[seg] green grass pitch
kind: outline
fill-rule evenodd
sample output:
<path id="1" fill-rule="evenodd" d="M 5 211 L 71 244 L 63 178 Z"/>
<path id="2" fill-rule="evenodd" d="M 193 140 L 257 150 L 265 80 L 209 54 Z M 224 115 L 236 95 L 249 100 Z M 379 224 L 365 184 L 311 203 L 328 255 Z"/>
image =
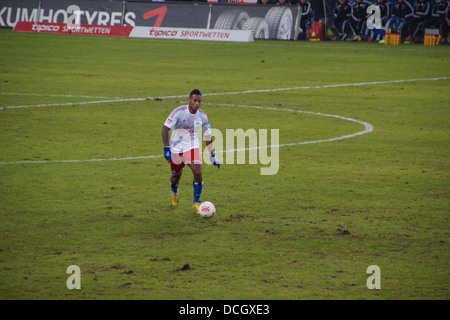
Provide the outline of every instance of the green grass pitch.
<path id="1" fill-rule="evenodd" d="M 450 298 L 449 251 L 450 47 L 413 45 L 389 46 L 369 43 L 256 41 L 252 43 L 221 43 L 15 33 L 0 29 L 0 287 L 1 299 L 149 299 L 153 300 L 252 299 L 296 300 L 317 299 L 425 299 L 446 300 Z M 192 173 L 185 169 L 180 187 L 180 206 L 170 207 L 169 167 L 162 157 L 161 125 L 172 110 L 185 102 L 190 89 L 198 88 L 204 93 L 202 109 L 208 114 L 213 127 L 225 133 L 227 129 L 279 129 L 279 153 L 279 169 L 276 175 L 260 175 L 263 164 L 223 164 L 220 169 L 205 164 L 202 201 L 212 201 L 218 209 L 213 219 L 203 219 L 192 212 Z M 81 289 L 68 290 L 68 266 L 80 266 Z M 368 266 L 379 265 L 381 289 L 367 288 Z M 371 132 L 341 140 L 309 143 L 349 135 L 365 130 L 363 124 L 323 114 L 358 120 L 373 126 Z"/>

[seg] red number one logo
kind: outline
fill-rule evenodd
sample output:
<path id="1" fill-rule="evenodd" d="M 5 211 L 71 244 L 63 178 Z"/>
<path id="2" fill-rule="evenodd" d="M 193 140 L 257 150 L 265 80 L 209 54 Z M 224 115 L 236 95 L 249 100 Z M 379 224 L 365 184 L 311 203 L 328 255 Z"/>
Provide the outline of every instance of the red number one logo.
<path id="1" fill-rule="evenodd" d="M 163 6 L 158 8 L 147 12 L 143 14 L 143 18 L 146 20 L 154 17 L 157 16 L 156 23 L 155 21 L 154 27 L 160 27 L 167 11 L 167 7 Z"/>

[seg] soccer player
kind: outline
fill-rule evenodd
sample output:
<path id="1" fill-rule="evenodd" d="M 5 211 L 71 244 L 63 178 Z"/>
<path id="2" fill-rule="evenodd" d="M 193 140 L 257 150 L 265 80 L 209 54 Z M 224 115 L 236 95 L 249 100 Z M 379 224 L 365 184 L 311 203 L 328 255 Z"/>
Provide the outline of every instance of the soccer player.
<path id="1" fill-rule="evenodd" d="M 300 33 L 299 31 L 299 33 L 298 40 L 302 40 L 305 39 L 308 34 L 308 30 L 311 28 L 312 20 L 312 13 L 313 15 L 311 3 L 307 0 L 299 0 L 299 3 L 298 3 L 301 8 Z"/>
<path id="2" fill-rule="evenodd" d="M 365 0 L 355 0 L 355 3 L 352 4 L 352 17 L 353 27 L 356 35 L 353 40 L 360 41 L 361 39 L 362 34 L 366 32 L 367 31 L 367 27 L 366 23 L 368 17 L 367 10 L 371 3 Z"/>
<path id="3" fill-rule="evenodd" d="M 330 26 L 334 34 L 341 40 L 345 40 L 349 33 L 351 32 L 354 39 L 355 33 L 351 24 L 351 18 L 352 8 L 348 1 L 349 0 L 339 0 L 336 4 L 333 9 L 333 22 Z"/>
<path id="4" fill-rule="evenodd" d="M 431 8 L 430 4 L 428 0 L 416 0 L 413 6 L 413 15 L 412 20 L 409 26 L 409 36 L 405 39 L 409 42 L 414 42 L 418 39 L 417 35 L 418 35 L 420 29 L 424 27 L 426 20 L 430 17 L 431 13 Z"/>
<path id="5" fill-rule="evenodd" d="M 432 10 L 431 16 L 425 23 L 424 28 L 439 28 L 441 37 L 441 44 L 445 43 L 448 35 L 448 24 L 446 20 L 446 16 L 448 16 L 449 7 L 449 3 L 444 0 L 435 0 Z"/>
<path id="6" fill-rule="evenodd" d="M 413 14 L 413 9 L 411 4 L 406 0 L 397 0 L 396 4 L 392 7 L 392 14 L 391 18 L 388 22 L 386 27 L 391 29 L 401 34 L 401 41 L 403 42 L 405 36 L 403 30 L 407 28 L 410 22 L 411 18 Z"/>
<path id="7" fill-rule="evenodd" d="M 202 100 L 202 94 L 198 89 L 194 89 L 190 93 L 188 100 L 188 105 L 184 105 L 174 109 L 165 122 L 162 128 L 162 136 L 164 147 L 164 157 L 170 163 L 172 174 L 170 179 L 171 191 L 171 201 L 173 206 L 178 206 L 178 188 L 184 166 L 188 165 L 192 171 L 193 175 L 193 184 L 194 194 L 193 207 L 197 214 L 201 202 L 200 198 L 202 193 L 203 186 L 202 167 L 202 160 L 200 150 L 201 145 L 198 138 L 198 131 L 202 128 L 206 145 L 210 154 L 210 159 L 211 163 L 220 168 L 220 164 L 215 157 L 215 154 L 211 136 L 211 129 L 208 117 L 200 108 Z M 169 131 L 172 131 L 169 143 Z"/>

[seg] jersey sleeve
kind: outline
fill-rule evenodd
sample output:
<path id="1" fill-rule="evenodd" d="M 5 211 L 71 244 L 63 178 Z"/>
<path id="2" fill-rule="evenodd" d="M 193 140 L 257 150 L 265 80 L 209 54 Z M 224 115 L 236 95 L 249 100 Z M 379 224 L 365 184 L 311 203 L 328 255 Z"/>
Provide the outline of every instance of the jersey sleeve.
<path id="1" fill-rule="evenodd" d="M 165 126 L 172 130 L 175 126 L 176 125 L 178 120 L 178 116 L 179 112 L 174 112 L 176 111 L 172 112 L 166 120 L 164 124 L 164 126 Z"/>
<path id="2" fill-rule="evenodd" d="M 202 123 L 202 127 L 203 133 L 205 137 L 207 136 L 211 136 L 212 132 L 211 131 L 211 127 L 209 121 L 209 120 L 206 114 L 205 113 Z"/>

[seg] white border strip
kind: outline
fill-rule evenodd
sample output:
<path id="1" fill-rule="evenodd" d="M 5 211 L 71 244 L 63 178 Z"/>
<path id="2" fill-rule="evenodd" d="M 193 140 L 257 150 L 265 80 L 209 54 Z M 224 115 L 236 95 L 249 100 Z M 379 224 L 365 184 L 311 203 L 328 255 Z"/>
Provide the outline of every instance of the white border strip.
<path id="1" fill-rule="evenodd" d="M 248 30 L 227 30 L 211 29 L 189 28 L 175 28 L 153 27 L 133 27 L 132 31 L 130 32 L 129 37 L 134 38 L 163 39 L 190 40 L 224 41 L 231 42 L 253 42 L 254 40 L 252 31 Z"/>

